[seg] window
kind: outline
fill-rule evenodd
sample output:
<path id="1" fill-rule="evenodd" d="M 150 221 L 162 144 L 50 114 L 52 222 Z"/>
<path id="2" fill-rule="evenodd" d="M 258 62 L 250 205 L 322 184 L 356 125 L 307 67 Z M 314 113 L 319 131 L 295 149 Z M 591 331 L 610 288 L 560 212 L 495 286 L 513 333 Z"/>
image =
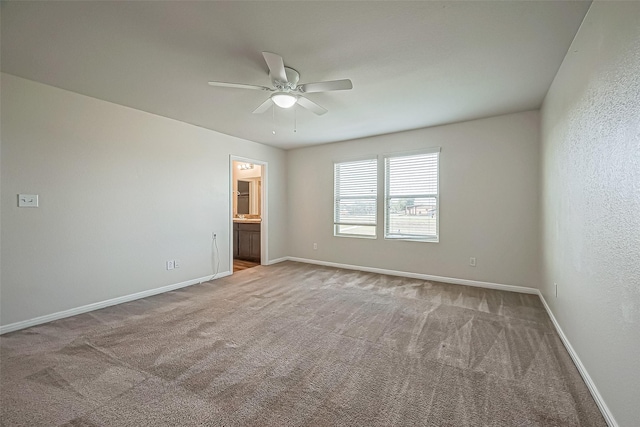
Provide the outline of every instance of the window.
<path id="1" fill-rule="evenodd" d="M 377 158 L 364 160 L 334 163 L 334 236 L 342 236 L 376 238 L 377 210 Z"/>
<path id="2" fill-rule="evenodd" d="M 438 214 L 439 207 L 438 180 L 439 148 L 433 150 L 419 153 L 391 155 L 385 157 L 385 221 L 384 238 L 389 239 L 396 239 L 438 242 Z"/>

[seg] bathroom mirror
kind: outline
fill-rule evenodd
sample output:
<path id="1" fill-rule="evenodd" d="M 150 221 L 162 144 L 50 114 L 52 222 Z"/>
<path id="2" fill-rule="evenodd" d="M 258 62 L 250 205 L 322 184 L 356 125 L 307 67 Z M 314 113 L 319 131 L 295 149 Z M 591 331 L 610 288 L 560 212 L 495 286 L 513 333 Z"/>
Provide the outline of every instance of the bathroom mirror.
<path id="1" fill-rule="evenodd" d="M 237 215 L 246 215 L 250 214 L 251 185 L 251 181 L 237 180 Z"/>
<path id="2" fill-rule="evenodd" d="M 236 202 L 234 208 L 234 215 L 261 215 L 260 197 L 261 191 L 261 178 L 248 178 L 246 179 L 240 179 L 236 181 Z"/>
<path id="3" fill-rule="evenodd" d="M 262 178 L 262 166 L 250 163 L 233 161 L 233 213 L 234 217 L 243 216 L 248 216 L 252 219 L 260 218 L 262 211 L 261 202 L 262 188 L 261 190 Z"/>

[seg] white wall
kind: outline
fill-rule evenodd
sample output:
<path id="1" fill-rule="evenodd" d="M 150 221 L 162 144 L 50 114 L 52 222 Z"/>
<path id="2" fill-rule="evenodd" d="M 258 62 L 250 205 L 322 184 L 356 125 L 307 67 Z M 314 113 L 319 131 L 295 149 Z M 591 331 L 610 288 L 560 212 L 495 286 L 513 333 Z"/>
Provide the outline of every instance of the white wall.
<path id="1" fill-rule="evenodd" d="M 8 75 L 2 73 L 1 242 L 1 324 L 5 325 L 117 297 L 211 275 L 213 271 L 211 232 L 217 232 L 221 272 L 228 271 L 229 262 L 229 155 L 233 154 L 268 162 L 269 208 L 269 258 L 286 257 L 286 157 L 284 151 L 172 120 Z M 40 194 L 40 207 L 36 209 L 17 208 L 17 193 Z M 165 260 L 180 259 L 182 268 L 166 271 Z"/>
<path id="2" fill-rule="evenodd" d="M 640 2 L 594 2 L 591 7 L 544 101 L 542 112 L 542 178 L 543 278 L 541 290 L 563 330 L 620 426 L 640 426 L 640 238 Z M 553 282 L 558 282 L 558 298 L 554 297 Z"/>
<path id="3" fill-rule="evenodd" d="M 538 113 L 533 111 L 443 126 L 288 151 L 289 226 L 290 256 L 362 266 L 520 286 L 537 287 L 539 270 L 538 177 L 539 155 Z M 425 243 L 387 240 L 382 239 L 382 210 L 378 209 L 378 240 L 333 237 L 333 162 L 370 155 L 440 146 L 440 243 Z M 477 258 L 477 267 L 469 267 L 469 259 L 472 255 Z M 313 242 L 318 242 L 318 250 L 313 250 Z"/>

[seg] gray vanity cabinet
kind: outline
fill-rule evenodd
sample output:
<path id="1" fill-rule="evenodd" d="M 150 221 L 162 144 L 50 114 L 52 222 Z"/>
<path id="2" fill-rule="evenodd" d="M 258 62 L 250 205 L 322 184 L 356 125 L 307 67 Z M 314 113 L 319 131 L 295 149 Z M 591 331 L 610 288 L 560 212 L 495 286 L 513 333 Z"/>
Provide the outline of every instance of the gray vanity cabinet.
<path id="1" fill-rule="evenodd" d="M 239 259 L 257 262 L 261 262 L 260 251 L 260 223 L 248 223 L 234 222 L 234 251 L 233 255 L 235 259 Z"/>

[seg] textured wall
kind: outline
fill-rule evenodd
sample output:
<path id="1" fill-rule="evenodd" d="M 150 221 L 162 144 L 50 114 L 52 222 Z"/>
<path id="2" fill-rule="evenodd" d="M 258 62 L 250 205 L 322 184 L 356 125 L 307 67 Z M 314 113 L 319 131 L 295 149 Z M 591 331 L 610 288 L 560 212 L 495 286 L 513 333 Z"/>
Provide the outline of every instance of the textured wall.
<path id="1" fill-rule="evenodd" d="M 288 151 L 290 256 L 362 266 L 537 288 L 539 268 L 538 174 L 539 170 L 539 119 L 537 111 L 533 111 L 443 126 Z M 378 238 L 374 240 L 333 236 L 333 162 L 365 156 L 422 149 L 435 146 L 442 147 L 440 155 L 440 242 L 431 243 L 385 240 L 382 233 L 383 220 L 382 203 L 378 210 Z M 469 267 L 469 257 L 477 257 L 477 267 Z M 313 250 L 313 242 L 318 242 L 318 250 Z"/>
<path id="2" fill-rule="evenodd" d="M 283 151 L 190 125 L 8 75 L 2 74 L 2 206 L 1 324 L 6 324 L 210 275 L 213 271 L 211 231 L 218 232 L 220 256 L 220 272 L 229 271 L 229 154 L 268 161 L 269 211 L 269 258 L 287 256 L 286 240 L 281 237 L 286 234 L 286 157 Z M 36 209 L 17 209 L 17 193 L 40 194 L 40 207 Z M 180 269 L 166 271 L 165 260 L 181 260 Z"/>
<path id="3" fill-rule="evenodd" d="M 640 425 L 640 409 L 638 405 L 640 394 L 640 2 L 594 2 L 588 13 L 545 100 L 542 111 L 542 164 L 543 294 L 568 338 L 621 427 Z M 558 283 L 558 297 L 554 296 L 553 282 Z"/>

